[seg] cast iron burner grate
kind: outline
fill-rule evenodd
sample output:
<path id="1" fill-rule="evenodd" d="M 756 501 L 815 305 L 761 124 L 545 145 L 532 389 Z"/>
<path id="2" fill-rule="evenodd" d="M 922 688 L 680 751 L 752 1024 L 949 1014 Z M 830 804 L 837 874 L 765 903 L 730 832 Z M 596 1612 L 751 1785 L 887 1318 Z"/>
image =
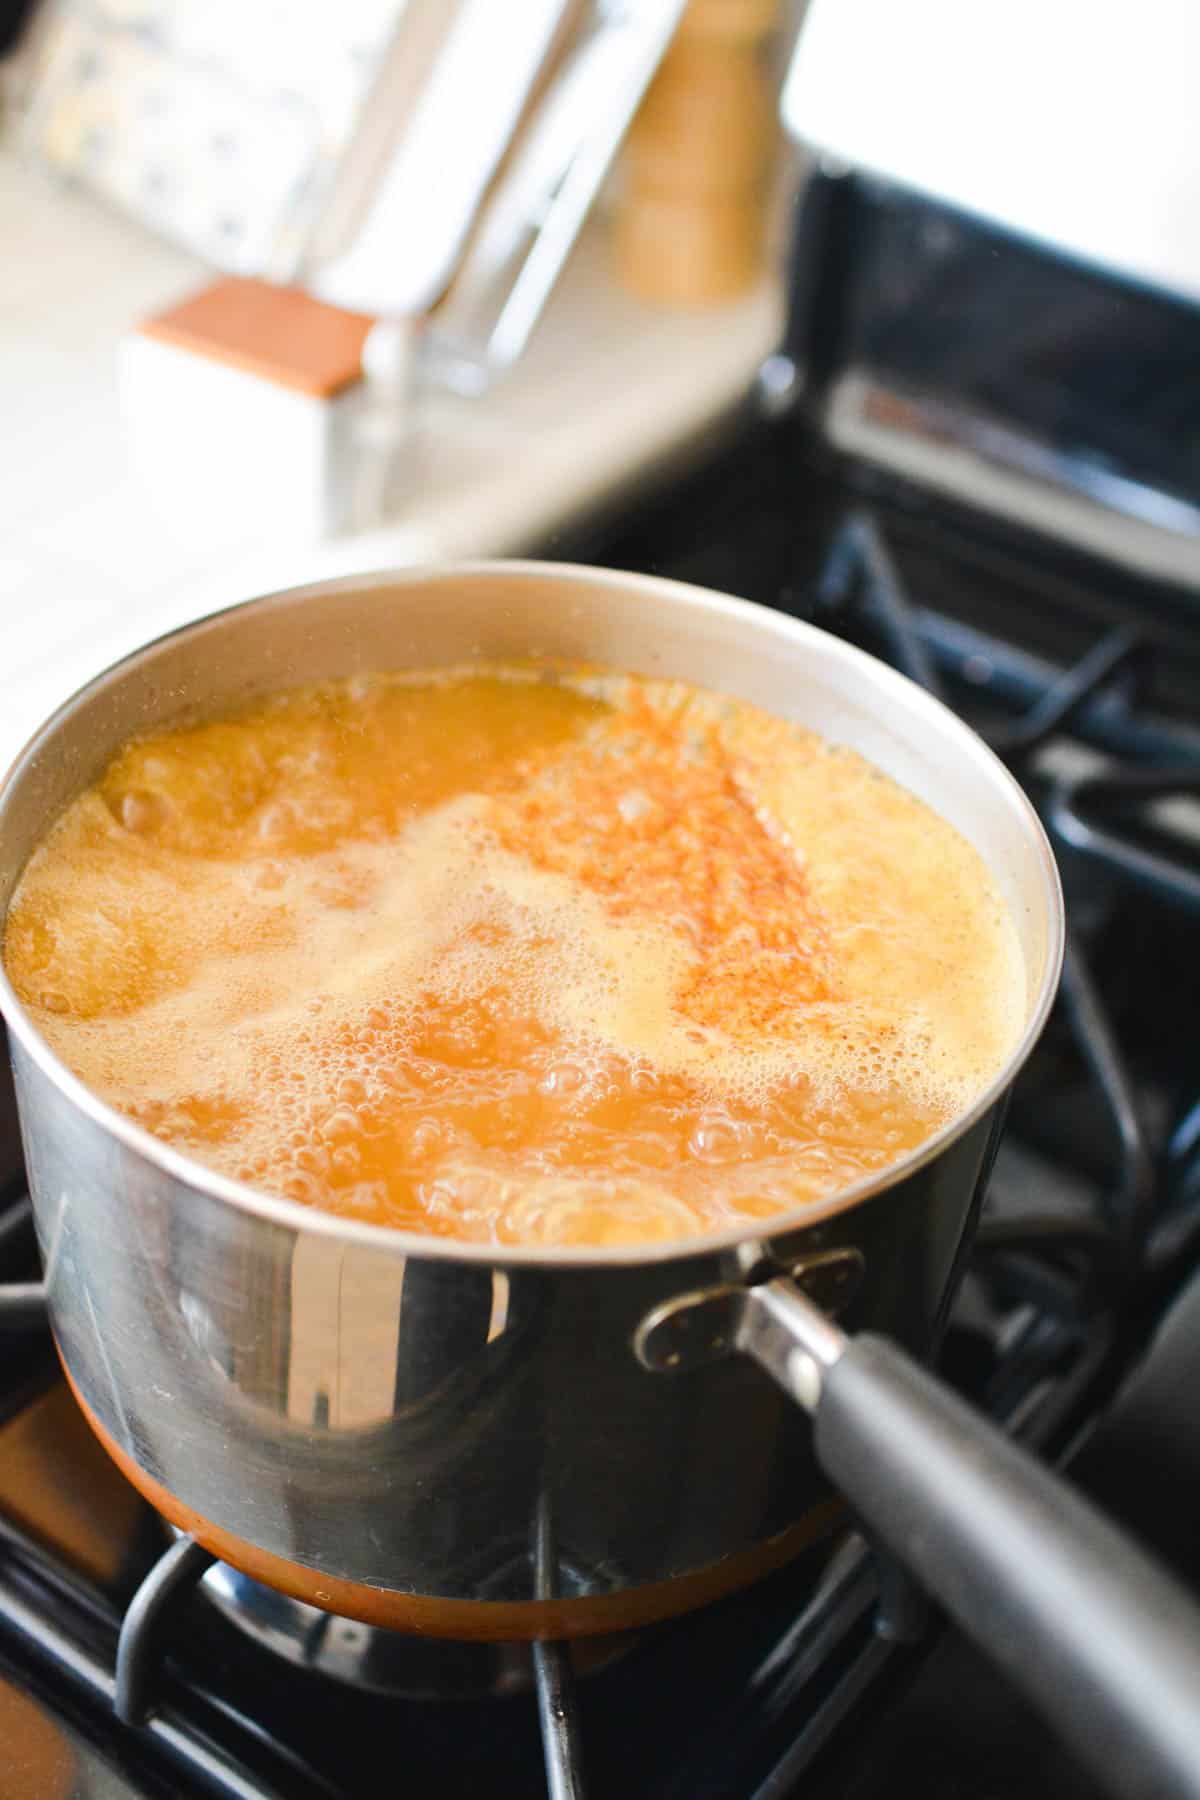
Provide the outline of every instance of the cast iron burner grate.
<path id="1" fill-rule="evenodd" d="M 1011 1431 L 1048 1457 L 1061 1457 L 1124 1361 L 1123 1341 L 1153 1313 L 1153 1300 L 1192 1259 L 1200 1234 L 1200 1096 L 1193 1095 L 1151 1142 L 1141 1096 L 1098 991 L 1079 932 L 1073 928 L 1056 1016 L 1047 1038 L 1082 1070 L 1100 1137 L 1112 1146 L 1100 1170 L 1051 1163 L 1051 1204 L 1029 1204 L 1025 1171 L 1020 1087 L 1014 1111 L 1018 1142 L 1002 1150 L 991 1202 L 942 1347 L 944 1373 Z M 1134 886 L 1174 909 L 1200 904 L 1200 868 L 1170 814 L 1170 802 L 1200 793 L 1200 734 L 1153 715 L 1145 705 L 1151 662 L 1135 630 L 1116 629 L 1065 670 L 911 601 L 884 536 L 869 512 L 857 508 L 839 523 L 806 603 L 790 605 L 871 649 L 971 717 L 1035 797 L 1064 858 L 1071 918 L 1086 918 L 1091 880 Z M 101 1607 L 21 1529 L 0 1520 L 0 1663 L 22 1652 L 22 1679 L 45 1684 L 74 1712 L 115 1718 L 124 1739 L 197 1789 L 233 1800 L 328 1800 L 341 1789 L 286 1737 L 205 1686 L 182 1656 L 188 1602 L 214 1559 L 186 1536 L 162 1552 L 120 1619 Z M 901 1571 L 852 1534 L 832 1554 L 756 1657 L 682 1743 L 666 1747 L 658 1792 L 672 1800 L 714 1800 L 730 1793 L 779 1800 L 839 1749 L 846 1723 L 928 1645 L 932 1632 L 921 1598 Z M 553 1800 L 582 1800 L 587 1693 L 577 1697 L 565 1644 L 535 1645 L 533 1663 L 547 1789 Z M 0 1214 L 0 1327 L 17 1353 L 6 1361 L 14 1394 L 22 1381 L 22 1351 L 45 1330 L 45 1297 L 33 1277 L 30 1202 L 17 1194 Z M 655 1657 L 687 1657 L 678 1628 L 635 1650 L 643 1687 L 655 1680 Z M 1085 745 L 1103 760 L 1063 771 L 1062 744 Z"/>

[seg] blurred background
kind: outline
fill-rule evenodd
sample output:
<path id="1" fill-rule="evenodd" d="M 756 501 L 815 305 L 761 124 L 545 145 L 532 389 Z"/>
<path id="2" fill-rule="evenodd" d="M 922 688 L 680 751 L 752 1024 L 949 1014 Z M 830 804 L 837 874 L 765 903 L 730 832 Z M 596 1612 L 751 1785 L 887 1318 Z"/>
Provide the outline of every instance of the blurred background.
<path id="1" fill-rule="evenodd" d="M 0 369 L 4 399 L 0 600 L 9 610 L 10 740 L 93 667 L 183 616 L 295 576 L 438 557 L 542 551 L 621 500 L 661 485 L 757 416 L 790 412 L 872 462 L 946 476 L 947 413 L 971 412 L 970 457 L 1037 477 L 1022 510 L 1067 536 L 1058 490 L 1085 491 L 1084 528 L 1181 527 L 1154 565 L 1190 579 L 1199 478 L 1190 337 L 1170 348 L 1161 321 L 1200 291 L 1200 193 L 1188 76 L 1200 47 L 1195 8 L 1150 0 L 1137 13 L 1071 0 L 964 8 L 939 0 L 519 0 L 346 0 L 335 8 L 276 0 L 11 0 L 0 12 Z M 938 203 L 884 231 L 823 202 L 839 169 Z M 999 225 L 985 256 L 961 257 L 948 242 L 962 216 Z M 877 363 L 897 364 L 886 403 L 852 384 Z M 1128 388 L 1157 386 L 1154 416 L 1131 417 Z M 1136 294 L 1152 295 L 1147 326 L 1131 321 Z"/>
<path id="2" fill-rule="evenodd" d="M 789 0 L 350 0 L 334 8 L 266 0 L 44 0 L 8 8 L 2 70 L 0 344 L 7 420 L 0 601 L 20 611 L 37 596 L 9 657 L 54 658 L 54 686 L 183 616 L 300 571 L 524 550 L 656 471 L 729 418 L 780 338 L 782 234 L 795 161 L 778 121 L 778 93 L 802 11 Z M 22 718 L 31 725 L 46 696 L 40 683 Z"/>

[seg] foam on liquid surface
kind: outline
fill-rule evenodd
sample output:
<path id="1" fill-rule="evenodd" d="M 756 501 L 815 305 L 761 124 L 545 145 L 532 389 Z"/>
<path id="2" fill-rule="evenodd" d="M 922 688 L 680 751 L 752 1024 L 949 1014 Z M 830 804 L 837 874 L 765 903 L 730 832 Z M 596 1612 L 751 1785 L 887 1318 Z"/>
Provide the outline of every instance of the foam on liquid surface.
<path id="1" fill-rule="evenodd" d="M 166 1141 L 264 1190 L 374 1222 L 481 1241 L 606 1244 L 676 1238 L 813 1202 L 896 1160 L 964 1108 L 1004 1061 L 1025 1018 L 1025 976 L 1012 924 L 978 855 L 950 826 L 859 756 L 750 706 L 671 682 L 515 669 L 362 679 L 282 695 L 234 718 L 135 741 L 63 816 L 31 860 L 11 907 L 3 951 L 11 979 L 53 1047 L 90 1086 Z"/>

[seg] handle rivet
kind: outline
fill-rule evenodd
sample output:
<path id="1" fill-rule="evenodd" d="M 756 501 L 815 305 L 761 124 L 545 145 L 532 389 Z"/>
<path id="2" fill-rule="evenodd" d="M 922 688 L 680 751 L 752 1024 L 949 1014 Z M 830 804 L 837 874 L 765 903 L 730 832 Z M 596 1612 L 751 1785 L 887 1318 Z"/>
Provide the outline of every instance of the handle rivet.
<path id="1" fill-rule="evenodd" d="M 634 1335 L 633 1348 L 644 1369 L 673 1372 L 696 1368 L 729 1355 L 742 1345 L 741 1330 L 751 1288 L 733 1283 L 676 1296 L 653 1309 L 642 1321 Z M 813 1251 L 776 1268 L 778 1273 L 786 1273 L 811 1303 L 827 1314 L 836 1314 L 851 1300 L 866 1267 L 862 1253 L 851 1245 Z M 795 1397 L 805 1404 L 804 1393 L 808 1392 L 815 1375 L 810 1370 L 800 1375 Z M 819 1397 L 820 1371 L 816 1370 L 814 1395 Z M 760 1256 L 755 1267 L 770 1269 Z"/>

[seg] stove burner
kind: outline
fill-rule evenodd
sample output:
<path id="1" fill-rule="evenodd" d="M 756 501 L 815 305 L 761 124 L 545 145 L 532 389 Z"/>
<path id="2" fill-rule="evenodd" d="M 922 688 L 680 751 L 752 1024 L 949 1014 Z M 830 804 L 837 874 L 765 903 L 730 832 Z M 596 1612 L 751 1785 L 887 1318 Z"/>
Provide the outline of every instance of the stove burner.
<path id="1" fill-rule="evenodd" d="M 222 1615 L 259 1644 L 298 1667 L 368 1691 L 424 1700 L 444 1700 L 520 1694 L 532 1690 L 536 1683 L 534 1647 L 527 1643 L 469 1642 L 401 1634 L 329 1613 L 283 1594 L 218 1561 L 201 1576 L 199 1589 Z M 579 1677 L 607 1667 L 634 1646 L 634 1636 L 583 1639 L 566 1648 L 571 1669 Z"/>
<path id="2" fill-rule="evenodd" d="M 1181 906 L 1200 912 L 1200 868 L 1182 862 L 1157 840 L 1155 810 L 1162 815 L 1172 802 L 1191 801 L 1187 816 L 1177 820 L 1194 845 L 1200 814 L 1195 798 L 1200 795 L 1200 766 L 1189 764 L 1179 768 L 1132 768 L 1058 783 L 1048 810 L 1056 834 L 1079 854 L 1108 862 L 1127 878 Z"/>
<path id="3" fill-rule="evenodd" d="M 164 1670 L 164 1642 L 177 1609 L 197 1587 L 248 1637 L 295 1666 L 370 1693 L 414 1700 L 504 1698 L 535 1688 L 550 1800 L 584 1800 L 573 1692 L 575 1674 L 596 1672 L 610 1665 L 637 1641 L 630 1635 L 585 1641 L 577 1647 L 553 1642 L 528 1644 L 479 1644 L 410 1637 L 363 1625 L 293 1600 L 219 1562 L 193 1538 L 170 1527 L 174 1540 L 153 1565 L 126 1609 L 117 1643 L 111 1705 L 121 1723 L 138 1729 L 154 1722 Z M 550 1548 L 547 1528 L 539 1533 L 539 1553 Z"/>

